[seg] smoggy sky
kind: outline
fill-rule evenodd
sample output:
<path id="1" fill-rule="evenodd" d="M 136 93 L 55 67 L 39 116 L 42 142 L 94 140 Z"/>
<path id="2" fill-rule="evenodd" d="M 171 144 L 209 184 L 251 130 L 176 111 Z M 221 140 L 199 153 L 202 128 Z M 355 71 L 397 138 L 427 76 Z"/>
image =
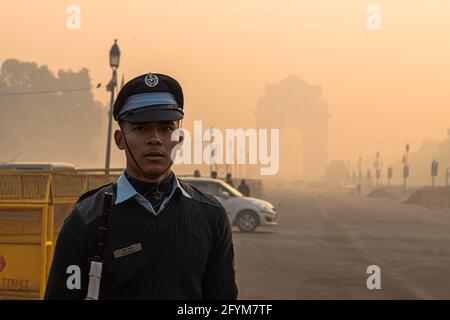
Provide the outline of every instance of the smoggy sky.
<path id="1" fill-rule="evenodd" d="M 256 124 L 254 116 L 257 100 L 263 95 L 266 83 L 275 83 L 291 75 L 296 75 L 312 84 L 321 85 L 324 99 L 329 102 L 330 120 L 329 159 L 356 160 L 360 150 L 364 155 L 381 150 L 386 163 L 399 158 L 407 141 L 413 150 L 425 139 L 444 139 L 450 124 L 450 0 L 380 0 L 374 1 L 352 0 L 280 0 L 191 0 L 67 1 L 45 0 L 38 1 L 2 0 L 0 4 L 0 63 L 9 58 L 46 64 L 53 71 L 62 68 L 76 70 L 82 67 L 90 68 L 94 86 L 98 82 L 107 83 L 111 73 L 108 62 L 108 51 L 116 37 L 122 53 L 119 75 L 125 74 L 126 79 L 151 71 L 169 74 L 178 79 L 183 86 L 185 94 L 186 123 L 202 119 L 206 126 L 251 128 Z M 66 26 L 68 15 L 65 10 L 71 3 L 81 7 L 81 30 L 69 30 Z M 367 6 L 376 4 L 381 8 L 382 30 L 367 29 Z M 109 98 L 105 88 L 94 91 L 96 99 L 106 105 Z"/>

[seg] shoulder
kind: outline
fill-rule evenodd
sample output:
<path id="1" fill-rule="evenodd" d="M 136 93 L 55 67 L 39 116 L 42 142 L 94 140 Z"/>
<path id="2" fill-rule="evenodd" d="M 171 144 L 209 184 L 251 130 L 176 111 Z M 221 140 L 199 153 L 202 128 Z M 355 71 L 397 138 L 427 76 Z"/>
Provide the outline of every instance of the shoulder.
<path id="1" fill-rule="evenodd" d="M 200 190 L 196 187 L 189 183 L 179 179 L 180 184 L 183 189 L 191 196 L 193 200 L 199 204 L 199 208 L 203 208 L 203 212 L 202 216 L 207 218 L 210 222 L 213 227 L 217 228 L 227 223 L 228 221 L 228 215 L 226 210 L 219 200 L 212 195 L 206 192 Z"/>
<path id="2" fill-rule="evenodd" d="M 179 179 L 180 184 L 183 189 L 191 196 L 193 200 L 202 205 L 202 207 L 206 208 L 209 216 L 215 216 L 210 213 L 214 212 L 216 213 L 215 217 L 221 219 L 227 217 L 227 213 L 221 202 L 215 197 L 209 193 L 200 190 L 195 186 L 189 183 Z"/>
<path id="3" fill-rule="evenodd" d="M 89 191 L 81 195 L 75 204 L 74 213 L 78 214 L 82 220 L 85 225 L 89 224 L 99 216 L 101 215 L 102 211 L 103 204 L 105 192 L 109 192 L 114 194 L 113 199 L 114 200 L 116 191 L 116 187 L 115 183 L 111 183 Z"/>
<path id="4" fill-rule="evenodd" d="M 191 196 L 193 200 L 198 202 L 203 203 L 209 206 L 215 207 L 219 209 L 222 205 L 221 204 L 215 197 L 208 193 L 204 192 L 200 190 L 196 187 L 189 183 L 182 180 L 182 179 L 178 178 L 181 187 Z"/>

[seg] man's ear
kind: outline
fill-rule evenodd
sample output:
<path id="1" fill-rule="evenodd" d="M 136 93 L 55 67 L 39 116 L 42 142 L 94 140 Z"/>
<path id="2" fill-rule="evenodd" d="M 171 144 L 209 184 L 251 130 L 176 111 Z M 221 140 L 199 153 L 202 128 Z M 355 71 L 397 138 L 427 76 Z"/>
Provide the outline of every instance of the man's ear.
<path id="1" fill-rule="evenodd" d="M 124 150 L 125 148 L 125 144 L 123 132 L 119 129 L 118 129 L 114 132 L 114 136 L 115 142 L 117 146 L 120 150 Z"/>

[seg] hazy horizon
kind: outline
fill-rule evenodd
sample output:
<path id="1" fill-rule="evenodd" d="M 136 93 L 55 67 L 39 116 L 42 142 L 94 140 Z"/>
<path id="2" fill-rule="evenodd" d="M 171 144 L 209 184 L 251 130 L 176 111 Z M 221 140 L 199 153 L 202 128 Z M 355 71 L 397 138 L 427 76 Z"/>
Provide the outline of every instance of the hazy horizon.
<path id="1" fill-rule="evenodd" d="M 179 80 L 184 89 L 186 117 L 184 122 L 187 128 L 196 120 L 202 120 L 206 126 L 221 128 L 253 128 L 256 124 L 255 114 L 259 98 L 264 97 L 266 85 L 278 83 L 292 75 L 321 88 L 322 98 L 328 103 L 329 119 L 328 161 L 339 159 L 356 163 L 359 154 L 366 158 L 380 150 L 385 165 L 392 164 L 401 158 L 406 143 L 410 143 L 412 152 L 417 150 L 425 140 L 445 140 L 450 123 L 450 93 L 447 88 L 450 78 L 450 44 L 446 41 L 450 35 L 450 2 L 438 1 L 376 1 L 381 10 L 382 30 L 369 30 L 366 25 L 370 1 L 349 0 L 342 3 L 326 1 L 176 1 L 130 1 L 125 4 L 80 0 L 75 2 L 43 0 L 38 3 L 27 1 L 3 1 L 0 7 L 0 23 L 2 44 L 0 63 L 10 58 L 47 65 L 54 74 L 60 69 L 79 70 L 84 67 L 90 70 L 93 87 L 101 81 L 103 88 L 93 91 L 96 100 L 106 107 L 109 102 L 109 94 L 104 88 L 111 75 L 107 54 L 115 38 L 122 52 L 119 79 L 124 74 L 126 80 L 149 71 L 170 74 Z M 284 143 L 297 146 L 293 159 L 286 166 L 295 168 L 302 150 L 301 133 L 291 129 L 282 129 L 281 139 L 287 139 Z M 73 3 L 81 8 L 81 30 L 69 30 L 66 26 L 68 15 L 65 10 Z M 111 166 L 120 166 L 124 158 L 115 150 Z M 104 150 L 100 144 L 98 166 L 103 164 Z"/>

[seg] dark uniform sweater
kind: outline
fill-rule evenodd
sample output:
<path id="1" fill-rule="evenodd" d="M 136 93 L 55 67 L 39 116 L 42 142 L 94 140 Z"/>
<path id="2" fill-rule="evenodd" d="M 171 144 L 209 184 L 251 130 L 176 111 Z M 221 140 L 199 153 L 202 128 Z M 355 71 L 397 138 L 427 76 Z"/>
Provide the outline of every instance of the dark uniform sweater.
<path id="1" fill-rule="evenodd" d="M 105 254 L 100 291 L 100 299 L 236 299 L 238 292 L 235 280 L 234 253 L 230 223 L 224 208 L 215 198 L 180 180 L 180 185 L 192 198 L 184 197 L 178 187 L 164 209 L 156 216 L 147 211 L 133 198 L 113 206 L 109 215 L 107 235 L 105 243 Z M 88 259 L 95 254 L 97 231 L 101 218 L 104 192 L 114 192 L 113 185 L 108 185 L 81 197 L 71 213 L 66 219 L 59 234 L 45 293 L 45 299 L 84 299 L 87 294 L 89 266 Z M 67 268 L 72 265 L 79 266 L 81 271 L 81 289 L 68 289 L 67 280 L 71 274 L 67 274 Z M 113 251 L 140 243 L 142 250 L 115 259 Z"/>

